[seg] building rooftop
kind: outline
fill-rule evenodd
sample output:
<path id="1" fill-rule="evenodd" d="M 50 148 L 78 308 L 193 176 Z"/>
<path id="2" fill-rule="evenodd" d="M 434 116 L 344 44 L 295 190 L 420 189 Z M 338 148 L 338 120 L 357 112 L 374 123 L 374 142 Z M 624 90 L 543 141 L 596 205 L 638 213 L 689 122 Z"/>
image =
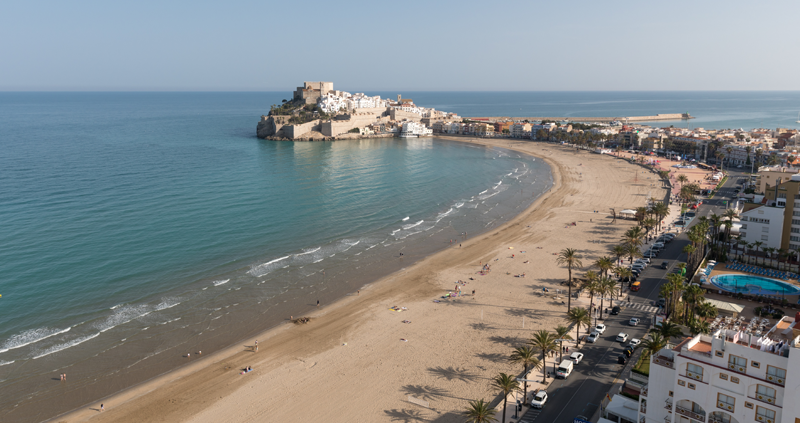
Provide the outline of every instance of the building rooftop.
<path id="1" fill-rule="evenodd" d="M 701 340 L 689 348 L 690 351 L 698 352 L 710 355 L 712 350 L 712 344 L 709 342 L 703 341 Z"/>

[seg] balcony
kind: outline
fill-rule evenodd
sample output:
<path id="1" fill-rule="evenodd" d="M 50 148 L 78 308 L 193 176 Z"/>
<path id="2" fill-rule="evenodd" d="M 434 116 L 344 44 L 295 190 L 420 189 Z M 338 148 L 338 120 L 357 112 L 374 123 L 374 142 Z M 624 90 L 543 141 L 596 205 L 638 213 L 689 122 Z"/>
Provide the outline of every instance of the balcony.
<path id="1" fill-rule="evenodd" d="M 640 411 L 641 413 L 646 414 L 646 403 L 640 403 Z"/>
<path id="2" fill-rule="evenodd" d="M 640 396 L 645 397 L 647 397 L 649 385 L 645 385 L 640 391 Z"/>
<path id="3" fill-rule="evenodd" d="M 702 414 L 694 412 L 690 409 L 680 406 L 675 407 L 676 413 L 686 417 L 692 419 L 702 422 L 706 421 L 705 420 L 705 414 Z"/>
<path id="4" fill-rule="evenodd" d="M 652 361 L 653 363 L 672 369 L 674 368 L 674 359 L 663 356 L 657 355 L 658 356 L 653 356 Z"/>
<path id="5" fill-rule="evenodd" d="M 672 411 L 672 407 L 673 403 L 671 399 L 667 399 L 666 401 L 665 399 L 665 409 L 666 409 L 671 412 Z"/>
<path id="6" fill-rule="evenodd" d="M 703 376 L 703 374 L 690 371 L 687 370 L 686 373 L 685 377 L 702 382 Z"/>

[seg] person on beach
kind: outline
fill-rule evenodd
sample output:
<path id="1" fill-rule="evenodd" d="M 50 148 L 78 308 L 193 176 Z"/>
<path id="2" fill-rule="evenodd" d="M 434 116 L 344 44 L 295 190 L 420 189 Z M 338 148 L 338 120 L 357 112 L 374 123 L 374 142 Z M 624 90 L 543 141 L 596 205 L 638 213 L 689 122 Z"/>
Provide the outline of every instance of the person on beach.
<path id="1" fill-rule="evenodd" d="M 104 404 L 101 404 L 100 406 L 100 410 L 101 412 L 104 411 Z"/>
<path id="2" fill-rule="evenodd" d="M 255 352 L 259 351 L 258 350 L 258 342 L 259 341 L 255 340 Z"/>
<path id="3" fill-rule="evenodd" d="M 316 306 L 319 307 L 320 303 L 320 302 L 318 299 L 317 302 Z"/>

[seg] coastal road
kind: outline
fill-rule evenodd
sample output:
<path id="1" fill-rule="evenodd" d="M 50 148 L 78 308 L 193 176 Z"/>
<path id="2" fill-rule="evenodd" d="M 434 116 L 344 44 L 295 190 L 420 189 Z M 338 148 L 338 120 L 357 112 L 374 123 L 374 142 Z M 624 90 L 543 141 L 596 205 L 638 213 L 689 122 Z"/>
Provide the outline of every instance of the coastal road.
<path id="1" fill-rule="evenodd" d="M 520 422 L 538 422 L 571 423 L 576 415 L 593 416 L 603 398 L 613 385 L 617 377 L 627 377 L 619 374 L 622 367 L 617 361 L 624 349 L 624 345 L 615 341 L 617 334 L 624 331 L 632 338 L 643 338 L 651 325 L 654 314 L 650 305 L 651 301 L 657 300 L 660 288 L 666 281 L 666 276 L 674 270 L 677 263 L 686 261 L 686 255 L 681 251 L 689 242 L 686 234 L 682 233 L 666 246 L 658 258 L 651 259 L 651 265 L 646 268 L 639 277 L 642 287 L 638 292 L 627 291 L 624 295 L 630 294 L 631 304 L 622 302 L 623 308 L 621 314 L 598 321 L 608 326 L 606 333 L 594 344 L 584 344 L 580 351 L 586 355 L 567 380 L 556 379 L 549 387 L 549 401 L 542 410 L 530 409 L 520 418 Z M 713 199 L 707 200 L 698 209 L 697 216 L 708 216 L 715 213 L 721 215 L 726 208 L 725 201 L 729 204 L 735 195 L 735 188 L 740 178 L 746 178 L 747 174 L 740 172 L 730 172 L 729 178 Z M 627 325 L 631 317 L 638 317 L 641 321 L 639 326 L 634 327 Z M 667 270 L 660 268 L 662 261 L 669 261 Z M 553 362 L 558 360 L 550 360 L 549 366 L 552 371 Z M 693 220 L 689 227 L 698 221 Z"/>
<path id="2" fill-rule="evenodd" d="M 627 343 L 619 343 L 614 340 L 621 331 L 627 333 L 630 338 L 642 338 L 647 330 L 651 313 L 642 309 L 643 305 L 636 303 L 634 307 L 629 306 L 623 307 L 620 315 L 612 316 L 597 322 L 606 324 L 608 328 L 597 342 L 583 344 L 580 350 L 585 356 L 567 379 L 555 379 L 547 390 L 549 398 L 543 409 L 529 409 L 518 422 L 571 423 L 576 415 L 592 416 L 605 394 L 610 389 L 623 366 L 617 363 L 617 358 L 622 354 Z M 643 322 L 636 326 L 629 326 L 630 317 L 637 317 Z M 548 369 L 553 371 L 553 362 L 558 362 L 558 357 L 554 360 L 548 360 Z"/>

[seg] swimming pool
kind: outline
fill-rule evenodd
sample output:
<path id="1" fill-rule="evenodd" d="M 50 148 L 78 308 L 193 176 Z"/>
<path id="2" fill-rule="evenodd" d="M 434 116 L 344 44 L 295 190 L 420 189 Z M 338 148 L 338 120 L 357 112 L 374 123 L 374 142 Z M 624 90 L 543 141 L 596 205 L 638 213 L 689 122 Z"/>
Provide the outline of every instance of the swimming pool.
<path id="1" fill-rule="evenodd" d="M 800 290 L 797 286 L 774 279 L 757 276 L 730 274 L 712 276 L 710 280 L 713 285 L 728 292 L 768 295 L 796 295 L 800 294 Z"/>

